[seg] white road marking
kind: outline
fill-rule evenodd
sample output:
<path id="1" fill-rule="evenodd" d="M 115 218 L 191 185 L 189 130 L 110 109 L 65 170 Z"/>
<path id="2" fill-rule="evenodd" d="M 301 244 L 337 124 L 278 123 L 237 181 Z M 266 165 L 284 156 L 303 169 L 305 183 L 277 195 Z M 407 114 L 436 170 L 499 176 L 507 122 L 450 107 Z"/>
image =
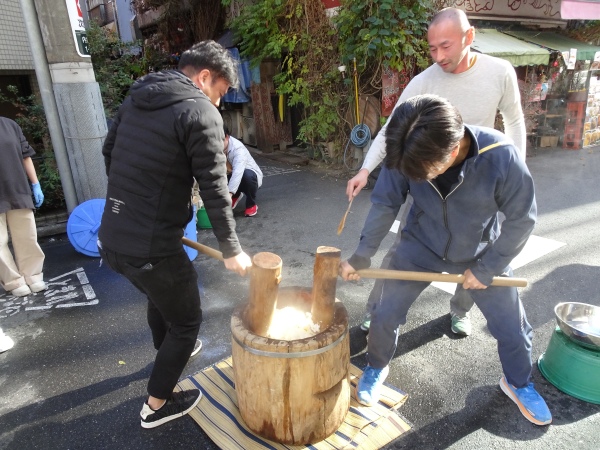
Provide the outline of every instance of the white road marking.
<path id="1" fill-rule="evenodd" d="M 98 300 L 95 300 L 88 302 L 72 303 L 62 304 L 55 306 L 58 308 L 68 308 L 78 306 L 86 306 L 98 304 L 99 302 Z"/>
<path id="2" fill-rule="evenodd" d="M 82 285 L 83 290 L 86 297 L 89 300 L 95 299 L 96 297 L 95 293 L 93 289 L 90 284 L 84 284 L 86 285 Z"/>
<path id="3" fill-rule="evenodd" d="M 84 285 L 89 283 L 87 276 L 84 271 L 80 271 L 82 272 L 77 272 L 77 276 L 81 284 Z"/>
<path id="4" fill-rule="evenodd" d="M 46 310 L 54 308 L 67 308 L 79 306 L 88 306 L 98 304 L 99 302 L 86 274 L 83 268 L 79 268 L 53 278 L 47 281 L 48 289 L 42 292 L 22 297 L 15 297 L 8 293 L 0 294 L 0 318 L 5 318 L 23 311 L 35 311 Z"/>
<path id="5" fill-rule="evenodd" d="M 523 266 L 557 249 L 566 245 L 566 243 L 561 242 L 533 235 L 531 235 L 522 251 L 514 258 L 510 264 L 513 270 Z M 435 282 L 430 285 L 454 295 L 456 288 L 456 284 L 452 283 Z M 400 225 L 400 221 L 396 220 L 390 229 L 390 232 L 397 233 Z"/>
<path id="6" fill-rule="evenodd" d="M 513 270 L 523 266 L 561 247 L 566 245 L 566 243 L 561 242 L 533 235 L 531 235 L 522 251 L 514 258 L 510 264 Z M 443 283 L 435 282 L 431 285 L 454 295 L 456 288 L 456 284 L 452 283 Z"/>
<path id="7" fill-rule="evenodd" d="M 48 309 L 52 308 L 52 305 L 45 305 L 43 306 L 34 306 L 26 308 L 27 311 L 37 310 L 41 310 Z"/>
<path id="8" fill-rule="evenodd" d="M 69 275 L 83 271 L 83 268 L 78 268 L 74 270 L 58 276 L 49 280 L 51 282 L 61 278 L 65 277 Z"/>
<path id="9" fill-rule="evenodd" d="M 283 168 L 271 166 L 260 166 L 261 170 L 263 173 L 263 178 L 266 177 L 285 174 L 297 172 L 301 170 L 287 167 Z"/>

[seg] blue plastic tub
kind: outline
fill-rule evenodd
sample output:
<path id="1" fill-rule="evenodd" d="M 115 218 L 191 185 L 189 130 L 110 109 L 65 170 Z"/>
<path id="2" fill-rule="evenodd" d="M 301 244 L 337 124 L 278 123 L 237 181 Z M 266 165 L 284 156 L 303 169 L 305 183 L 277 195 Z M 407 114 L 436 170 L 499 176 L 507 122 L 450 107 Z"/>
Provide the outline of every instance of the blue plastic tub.
<path id="1" fill-rule="evenodd" d="M 67 235 L 70 242 L 77 251 L 88 256 L 95 257 L 100 257 L 97 245 L 97 238 L 105 203 L 105 199 L 92 199 L 82 203 L 75 208 L 70 215 L 67 224 Z"/>

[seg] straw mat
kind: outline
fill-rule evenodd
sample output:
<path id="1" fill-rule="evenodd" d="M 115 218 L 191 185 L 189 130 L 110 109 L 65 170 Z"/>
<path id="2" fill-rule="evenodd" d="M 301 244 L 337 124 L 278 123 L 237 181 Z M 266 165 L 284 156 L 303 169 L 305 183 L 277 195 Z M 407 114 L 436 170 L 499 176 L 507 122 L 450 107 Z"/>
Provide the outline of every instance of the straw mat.
<path id="1" fill-rule="evenodd" d="M 388 385 L 384 385 L 381 401 L 373 407 L 365 407 L 359 404 L 354 397 L 354 388 L 363 371 L 351 364 L 352 399 L 349 412 L 339 429 L 325 440 L 308 446 L 293 446 L 276 443 L 265 439 L 255 434 L 246 427 L 238 409 L 236 393 L 234 387 L 234 378 L 231 356 L 208 367 L 200 372 L 181 381 L 178 385 L 181 389 L 199 388 L 202 392 L 203 397 L 196 408 L 190 412 L 191 416 L 218 447 L 225 450 L 300 449 L 330 450 L 346 449 L 375 450 L 381 448 L 410 429 L 410 425 L 399 415 L 396 409 L 406 401 L 407 394 Z"/>

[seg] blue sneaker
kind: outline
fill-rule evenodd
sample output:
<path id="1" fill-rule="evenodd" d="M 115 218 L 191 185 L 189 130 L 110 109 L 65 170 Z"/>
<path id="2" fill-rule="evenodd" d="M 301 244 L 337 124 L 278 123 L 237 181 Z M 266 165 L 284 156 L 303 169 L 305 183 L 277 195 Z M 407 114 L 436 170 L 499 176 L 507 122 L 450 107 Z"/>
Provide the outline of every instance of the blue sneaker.
<path id="1" fill-rule="evenodd" d="M 389 366 L 387 366 L 382 369 L 377 369 L 367 365 L 356 387 L 356 396 L 359 403 L 366 406 L 373 406 L 378 402 L 382 385 L 387 377 L 389 372 Z"/>
<path id="2" fill-rule="evenodd" d="M 499 383 L 502 390 L 512 401 L 516 403 L 524 417 L 535 425 L 549 425 L 552 421 L 552 416 L 544 400 L 534 388 L 532 382 L 522 388 L 516 388 L 507 382 L 506 378 L 502 377 Z"/>

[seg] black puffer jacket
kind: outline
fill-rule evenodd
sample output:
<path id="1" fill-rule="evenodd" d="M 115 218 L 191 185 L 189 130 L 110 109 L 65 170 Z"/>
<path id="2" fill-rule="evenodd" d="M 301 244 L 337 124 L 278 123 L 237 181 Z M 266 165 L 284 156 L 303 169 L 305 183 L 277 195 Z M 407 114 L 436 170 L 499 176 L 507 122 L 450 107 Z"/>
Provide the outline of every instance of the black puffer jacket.
<path id="1" fill-rule="evenodd" d="M 99 232 L 99 238 L 103 246 L 123 254 L 144 258 L 170 255 L 180 250 L 185 227 L 191 218 L 190 201 L 193 177 L 198 181 L 203 201 L 224 257 L 229 258 L 242 252 L 236 234 L 226 176 L 226 160 L 223 152 L 224 140 L 222 119 L 218 111 L 188 77 L 177 71 L 166 71 L 147 75 L 136 82 L 120 109 L 104 143 L 103 150 L 108 178 L 107 201 Z"/>

